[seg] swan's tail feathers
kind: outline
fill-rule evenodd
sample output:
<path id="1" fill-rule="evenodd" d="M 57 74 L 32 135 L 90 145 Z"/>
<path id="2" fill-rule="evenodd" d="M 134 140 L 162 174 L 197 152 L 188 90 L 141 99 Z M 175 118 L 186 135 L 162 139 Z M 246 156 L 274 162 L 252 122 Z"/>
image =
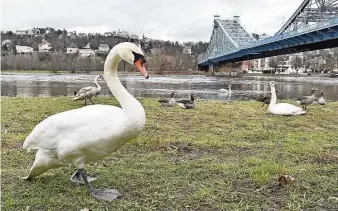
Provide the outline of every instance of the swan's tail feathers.
<path id="1" fill-rule="evenodd" d="M 181 109 L 186 109 L 185 105 L 182 103 L 178 103 L 179 107 L 183 108 Z"/>
<path id="2" fill-rule="evenodd" d="M 296 102 L 299 104 L 301 104 L 301 100 L 297 99 Z"/>

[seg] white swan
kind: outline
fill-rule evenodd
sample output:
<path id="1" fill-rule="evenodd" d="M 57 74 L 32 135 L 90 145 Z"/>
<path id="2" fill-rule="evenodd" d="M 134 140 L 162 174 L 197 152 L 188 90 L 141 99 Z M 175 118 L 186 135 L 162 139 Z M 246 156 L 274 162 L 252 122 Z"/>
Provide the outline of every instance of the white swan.
<path id="1" fill-rule="evenodd" d="M 38 149 L 35 159 L 28 176 L 23 179 L 31 179 L 41 174 L 50 169 L 65 166 L 72 166 L 77 168 L 76 173 L 72 176 L 72 181 L 84 182 L 90 194 L 97 199 L 111 201 L 120 195 L 118 192 L 112 189 L 95 189 L 90 185 L 86 171 L 84 170 L 85 164 L 91 161 L 102 159 L 118 149 L 129 141 L 137 136 L 144 129 L 146 120 L 145 112 L 143 107 L 138 100 L 133 97 L 123 86 L 120 82 L 117 73 L 117 68 L 118 64 L 122 59 L 135 66 L 141 74 L 147 78 L 149 77 L 144 65 L 145 61 L 143 53 L 139 47 L 132 43 L 125 42 L 117 45 L 112 49 L 106 59 L 104 66 L 104 78 L 113 95 L 117 98 L 122 108 L 108 105 L 92 105 L 56 114 L 49 117 L 38 124 L 28 136 L 23 145 L 23 149 Z"/>
<path id="2" fill-rule="evenodd" d="M 291 104 L 285 103 L 276 103 L 277 101 L 276 93 L 275 88 L 275 82 L 273 81 L 270 82 L 271 92 L 271 100 L 269 105 L 268 110 L 271 114 L 282 115 L 289 115 L 287 116 L 295 115 L 299 115 L 307 113 L 301 108 Z"/>
<path id="3" fill-rule="evenodd" d="M 97 80 L 99 79 L 103 79 L 103 77 L 102 75 L 98 75 L 94 78 L 94 82 L 96 85 L 96 87 L 90 87 L 92 86 L 82 88 L 79 92 L 74 91 L 75 98 L 74 96 L 73 100 L 75 101 L 80 100 L 85 100 L 85 105 L 87 105 L 87 101 L 88 99 L 90 100 L 92 104 L 94 104 L 92 100 L 91 99 L 92 97 L 97 95 L 101 90 L 101 86 L 98 84 Z"/>
<path id="4" fill-rule="evenodd" d="M 229 85 L 229 95 L 227 101 L 230 102 L 231 102 L 231 97 L 232 93 L 231 86 L 233 85 Z"/>
<path id="5" fill-rule="evenodd" d="M 222 88 L 218 90 L 218 92 L 223 93 L 227 93 L 229 91 L 227 89 L 223 88 Z M 229 84 L 229 86 L 230 86 L 230 85 Z"/>

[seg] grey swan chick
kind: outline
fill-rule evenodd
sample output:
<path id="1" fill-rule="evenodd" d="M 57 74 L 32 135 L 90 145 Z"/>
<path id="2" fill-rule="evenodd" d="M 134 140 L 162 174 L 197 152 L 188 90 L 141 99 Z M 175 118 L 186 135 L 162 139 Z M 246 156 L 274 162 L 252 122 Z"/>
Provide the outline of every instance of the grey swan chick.
<path id="1" fill-rule="evenodd" d="M 74 96 L 73 101 L 81 100 L 85 100 L 84 106 L 85 105 L 87 105 L 87 101 L 88 99 L 90 100 L 92 104 L 94 104 L 92 100 L 90 99 L 94 96 L 97 96 L 101 90 L 101 86 L 99 85 L 97 81 L 98 79 L 102 79 L 103 81 L 103 77 L 102 75 L 98 75 L 94 78 L 94 82 L 96 85 L 96 87 L 92 86 L 85 87 L 79 90 L 79 92 L 74 91 L 75 98 Z"/>

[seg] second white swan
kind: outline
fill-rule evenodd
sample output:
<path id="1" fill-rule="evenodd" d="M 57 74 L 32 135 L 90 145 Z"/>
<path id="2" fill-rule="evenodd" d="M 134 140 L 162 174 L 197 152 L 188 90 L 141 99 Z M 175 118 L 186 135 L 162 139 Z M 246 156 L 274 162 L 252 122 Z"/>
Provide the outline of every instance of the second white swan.
<path id="1" fill-rule="evenodd" d="M 277 103 L 277 100 L 275 86 L 275 82 L 273 81 L 270 82 L 271 92 L 271 98 L 268 110 L 271 114 L 282 115 L 289 116 L 305 114 L 306 112 L 301 108 L 291 104 L 285 103 Z"/>

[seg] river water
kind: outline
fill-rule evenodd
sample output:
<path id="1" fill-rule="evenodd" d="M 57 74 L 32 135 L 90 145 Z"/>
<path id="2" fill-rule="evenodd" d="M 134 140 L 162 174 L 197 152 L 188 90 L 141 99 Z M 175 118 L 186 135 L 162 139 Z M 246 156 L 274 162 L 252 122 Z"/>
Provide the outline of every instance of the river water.
<path id="1" fill-rule="evenodd" d="M 217 76 L 191 75 L 151 75 L 148 80 L 139 75 L 121 75 L 120 79 L 122 83 L 130 93 L 136 97 L 168 97 L 172 91 L 177 91 L 177 98 L 188 97 L 188 93 L 195 93 L 197 99 L 204 99 L 225 100 L 228 98 L 228 94 L 219 93 L 218 90 L 222 88 L 228 89 L 228 84 L 232 85 L 231 100 L 248 100 L 256 98 L 258 94 L 269 93 L 270 88 L 268 82 L 272 80 L 276 81 L 276 88 L 281 91 L 280 99 L 293 99 L 305 95 L 309 95 L 312 87 L 316 87 L 320 90 L 324 90 L 324 96 L 328 101 L 338 101 L 338 78 L 305 76 L 301 77 L 277 76 L 266 76 L 262 75 L 258 76 L 231 77 Z M 8 96 L 35 97 L 60 96 L 73 96 L 74 91 L 78 91 L 81 87 L 92 86 L 95 75 L 83 74 L 14 74 L 2 73 L 1 78 L 1 96 Z M 102 88 L 101 95 L 111 95 L 105 81 L 98 81 Z"/>

